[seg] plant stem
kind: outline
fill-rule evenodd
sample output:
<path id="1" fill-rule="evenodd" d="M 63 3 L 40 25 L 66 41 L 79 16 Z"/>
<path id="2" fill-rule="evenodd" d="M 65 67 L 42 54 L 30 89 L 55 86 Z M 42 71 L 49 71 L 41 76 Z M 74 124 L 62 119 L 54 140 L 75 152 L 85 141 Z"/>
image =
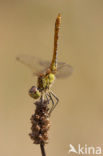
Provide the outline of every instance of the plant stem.
<path id="1" fill-rule="evenodd" d="M 44 149 L 44 145 L 41 141 L 40 145 L 42 156 L 46 156 L 45 147 Z M 42 93 L 41 98 L 41 103 L 42 105 L 44 101 L 44 97 Z"/>
<path id="2" fill-rule="evenodd" d="M 44 145 L 44 144 L 41 143 L 40 145 L 42 156 L 46 156 Z"/>

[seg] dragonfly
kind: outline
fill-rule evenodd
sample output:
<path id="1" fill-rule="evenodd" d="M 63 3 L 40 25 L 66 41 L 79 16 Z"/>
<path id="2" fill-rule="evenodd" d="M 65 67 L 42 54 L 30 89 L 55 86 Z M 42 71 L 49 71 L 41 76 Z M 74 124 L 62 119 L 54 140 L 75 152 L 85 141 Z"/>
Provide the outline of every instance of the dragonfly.
<path id="1" fill-rule="evenodd" d="M 61 20 L 61 16 L 59 13 L 58 15 L 55 22 L 54 35 L 54 46 L 52 60 L 51 62 L 43 60 L 40 58 L 39 58 L 32 56 L 25 55 L 21 55 L 17 57 L 17 60 L 23 64 L 27 65 L 32 71 L 34 76 L 37 76 L 37 88 L 36 86 L 32 86 L 30 90 L 29 89 L 29 94 L 32 98 L 36 100 L 37 99 L 41 97 L 41 96 L 45 96 L 49 104 L 49 99 L 50 101 L 51 99 L 52 105 L 51 109 L 49 113 L 50 115 L 51 113 L 57 105 L 59 101 L 59 98 L 55 95 L 51 89 L 51 87 L 54 82 L 56 78 L 62 78 L 62 79 L 67 77 L 71 75 L 73 70 L 72 71 L 72 66 L 63 62 L 57 62 L 57 56 L 58 50 L 57 52 L 58 42 L 58 37 L 60 26 Z M 56 101 L 55 103 L 54 101 L 54 97 Z"/>

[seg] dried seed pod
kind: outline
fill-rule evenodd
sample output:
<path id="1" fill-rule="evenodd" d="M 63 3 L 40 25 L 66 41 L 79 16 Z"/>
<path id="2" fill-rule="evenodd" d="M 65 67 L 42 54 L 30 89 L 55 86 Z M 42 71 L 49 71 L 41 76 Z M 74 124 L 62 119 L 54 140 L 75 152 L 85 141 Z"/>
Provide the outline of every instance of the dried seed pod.
<path id="1" fill-rule="evenodd" d="M 30 118 L 32 125 L 31 130 L 33 131 L 29 134 L 31 138 L 34 142 L 32 143 L 36 144 L 40 144 L 42 142 L 43 144 L 47 144 L 48 142 L 48 132 L 50 125 L 49 117 L 49 113 L 48 102 L 46 101 L 40 102 L 42 101 L 37 101 L 35 102 L 36 108 L 34 115 L 32 115 L 31 120 Z"/>
<path id="2" fill-rule="evenodd" d="M 35 118 L 38 119 L 41 117 L 39 115 L 35 115 Z"/>

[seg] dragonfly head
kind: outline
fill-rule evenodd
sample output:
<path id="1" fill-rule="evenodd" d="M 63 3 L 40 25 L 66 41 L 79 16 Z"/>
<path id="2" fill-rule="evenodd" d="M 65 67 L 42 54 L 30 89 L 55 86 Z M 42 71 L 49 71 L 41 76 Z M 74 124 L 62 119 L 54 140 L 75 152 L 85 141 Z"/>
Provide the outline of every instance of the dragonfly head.
<path id="1" fill-rule="evenodd" d="M 34 86 L 33 85 L 29 91 L 30 98 L 31 97 L 35 99 L 38 99 L 40 97 L 40 93 L 38 89 Z"/>

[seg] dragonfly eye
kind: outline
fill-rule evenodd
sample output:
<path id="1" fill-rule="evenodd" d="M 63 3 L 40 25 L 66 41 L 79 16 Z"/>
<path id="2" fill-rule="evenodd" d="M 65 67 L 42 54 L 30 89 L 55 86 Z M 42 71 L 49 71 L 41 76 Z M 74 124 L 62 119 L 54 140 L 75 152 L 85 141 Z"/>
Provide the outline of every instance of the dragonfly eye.
<path id="1" fill-rule="evenodd" d="M 35 99 L 38 99 L 40 97 L 40 93 L 38 89 L 34 86 L 33 85 L 29 91 L 30 98 L 31 97 Z"/>

